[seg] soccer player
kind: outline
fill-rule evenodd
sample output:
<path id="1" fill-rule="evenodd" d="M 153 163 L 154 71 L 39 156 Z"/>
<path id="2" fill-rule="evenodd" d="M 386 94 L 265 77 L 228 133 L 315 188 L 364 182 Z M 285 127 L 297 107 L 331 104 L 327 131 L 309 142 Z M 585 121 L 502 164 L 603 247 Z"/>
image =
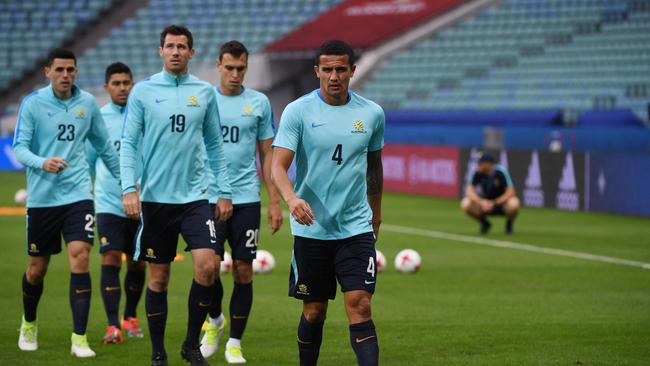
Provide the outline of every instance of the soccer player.
<path id="1" fill-rule="evenodd" d="M 91 294 L 91 284 L 88 259 L 94 236 L 94 212 L 90 177 L 84 146 L 86 140 L 90 141 L 114 178 L 119 180 L 119 161 L 116 151 L 110 143 L 102 116 L 93 96 L 77 87 L 74 83 L 77 74 L 76 57 L 71 51 L 57 48 L 49 53 L 44 73 L 50 81 L 49 85 L 26 96 L 20 107 L 13 145 L 16 158 L 27 167 L 27 242 L 28 266 L 22 280 L 24 314 L 20 330 L 19 349 L 26 351 L 37 350 L 37 306 L 43 290 L 43 282 L 51 256 L 61 252 L 61 234 L 66 243 L 71 275 L 69 297 L 72 310 L 73 326 L 71 353 L 78 357 L 92 357 L 96 354 L 88 345 L 86 334 Z"/>
<path id="2" fill-rule="evenodd" d="M 505 230 L 506 234 L 513 234 L 513 223 L 519 211 L 520 206 L 520 202 L 516 195 L 512 181 L 508 172 L 504 166 L 495 163 L 494 157 L 487 152 L 479 158 L 477 171 L 474 174 L 471 181 L 467 185 L 465 195 L 461 202 L 461 207 L 463 211 L 480 222 L 480 233 L 487 234 L 491 227 L 491 223 L 486 218 L 487 215 L 505 215 L 506 219 L 506 225 Z"/>
<path id="3" fill-rule="evenodd" d="M 215 254 L 217 241 L 213 217 L 221 221 L 227 220 L 232 212 L 227 167 L 223 152 L 218 108 L 215 95 L 211 85 L 189 74 L 188 63 L 194 54 L 192 33 L 184 26 L 170 25 L 161 32 L 159 54 L 164 64 L 162 71 L 136 84 L 129 97 L 123 130 L 120 163 L 122 178 L 123 204 L 126 214 L 133 217 L 141 214 L 141 225 L 137 235 L 134 258 L 149 262 L 148 284 L 144 300 L 152 346 L 152 365 L 168 365 L 164 343 L 164 335 L 167 316 L 167 293 L 171 264 L 175 257 L 179 232 L 183 236 L 193 259 L 194 275 L 188 299 L 188 321 L 186 337 L 181 350 L 181 356 L 192 365 L 208 365 L 199 350 L 199 335 L 211 302 L 216 272 L 219 262 Z M 211 183 L 207 175 L 204 160 L 206 151 L 212 176 L 222 180 L 216 210 L 212 214 L 208 200 L 208 188 Z M 140 155 L 143 163 L 140 194 L 137 192 L 135 170 Z M 136 153 L 140 144 L 142 153 Z"/>
<path id="4" fill-rule="evenodd" d="M 381 221 L 381 204 L 383 181 L 381 157 L 385 120 L 382 108 L 348 89 L 350 79 L 354 74 L 354 52 L 346 42 L 334 40 L 322 44 L 315 58 L 315 72 L 320 81 L 320 88 L 290 103 L 283 112 L 278 133 L 273 144 L 272 179 L 291 212 L 291 226 L 294 242 L 289 295 L 303 301 L 303 311 L 298 328 L 298 346 L 301 365 L 316 365 L 322 339 L 322 332 L 329 299 L 335 299 L 337 279 L 344 294 L 344 303 L 349 322 L 350 341 L 359 365 L 377 365 L 379 351 L 375 327 L 371 317 L 371 299 L 376 284 L 376 261 L 375 242 Z M 295 155 L 296 161 L 295 191 L 286 173 Z"/>
<path id="5" fill-rule="evenodd" d="M 103 344 L 118 344 L 123 342 L 122 327 L 129 337 L 143 337 L 136 315 L 136 308 L 142 293 L 145 277 L 145 262 L 133 260 L 135 237 L 139 221 L 126 217 L 122 207 L 122 195 L 120 182 L 112 177 L 102 160 L 98 159 L 92 146 L 86 143 L 89 163 L 95 177 L 95 207 L 102 265 L 101 270 L 101 291 L 108 322 L 108 326 L 103 340 Z M 101 112 L 107 127 L 110 141 L 119 153 L 122 127 L 128 95 L 133 85 L 132 73 L 128 65 L 118 62 L 108 66 L 105 73 L 105 89 L 112 100 L 102 108 Z M 118 316 L 121 293 L 119 274 L 121 268 L 123 252 L 127 256 L 127 271 L 124 282 L 126 301 L 123 320 L 120 327 Z"/>
<path id="6" fill-rule="evenodd" d="M 243 86 L 244 77 L 247 70 L 248 51 L 244 45 L 237 41 L 231 41 L 221 45 L 217 66 L 221 81 L 215 88 L 219 110 L 224 147 L 224 151 L 229 161 L 229 174 L 232 191 L 233 215 L 229 220 L 216 226 L 219 247 L 223 248 L 226 238 L 232 250 L 234 287 L 230 302 L 230 337 L 226 345 L 225 358 L 228 363 L 245 363 L 240 343 L 252 305 L 253 294 L 252 285 L 252 262 L 256 255 L 260 224 L 260 185 L 256 164 L 256 146 L 259 150 L 262 168 L 269 196 L 268 213 L 268 224 L 272 234 L 278 231 L 283 221 L 277 191 L 271 182 L 270 169 L 272 154 L 273 128 L 273 116 L 269 99 L 263 94 Z M 214 294 L 205 333 L 201 342 L 201 350 L 204 357 L 209 357 L 217 351 L 219 337 L 225 326 L 225 322 L 221 308 L 223 289 L 221 280 L 217 277 Z"/>

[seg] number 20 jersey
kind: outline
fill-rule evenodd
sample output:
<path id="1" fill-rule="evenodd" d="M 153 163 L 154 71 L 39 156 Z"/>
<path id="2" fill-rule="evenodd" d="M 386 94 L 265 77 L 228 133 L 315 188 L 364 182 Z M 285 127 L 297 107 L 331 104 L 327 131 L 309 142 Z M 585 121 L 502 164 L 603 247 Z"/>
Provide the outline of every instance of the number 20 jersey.
<path id="1" fill-rule="evenodd" d="M 282 115 L 278 133 L 272 145 L 294 151 L 296 164 L 295 193 L 312 207 L 316 222 L 310 226 L 300 225 L 291 217 L 292 233 L 297 236 L 326 240 L 341 239 L 372 231 L 371 220 L 372 214 L 367 198 L 366 176 L 367 172 L 367 152 L 382 150 L 384 143 L 385 116 L 382 108 L 377 104 L 350 91 L 348 103 L 338 106 L 333 106 L 326 103 L 320 94 L 320 90 L 316 90 L 287 105 Z"/>

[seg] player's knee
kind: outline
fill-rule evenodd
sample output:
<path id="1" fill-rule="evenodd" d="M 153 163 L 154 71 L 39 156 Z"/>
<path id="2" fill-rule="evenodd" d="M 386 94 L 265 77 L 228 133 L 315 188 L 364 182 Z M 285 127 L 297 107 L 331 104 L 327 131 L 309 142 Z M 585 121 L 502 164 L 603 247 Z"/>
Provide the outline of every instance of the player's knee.
<path id="1" fill-rule="evenodd" d="M 144 261 L 129 261 L 127 267 L 129 271 L 145 271 L 146 266 Z"/>
<path id="2" fill-rule="evenodd" d="M 513 197 L 508 200 L 507 205 L 508 209 L 512 211 L 517 211 L 520 209 L 521 205 L 520 201 L 517 197 Z"/>
<path id="3" fill-rule="evenodd" d="M 462 211 L 466 212 L 469 210 L 470 206 L 470 200 L 466 197 L 462 199 L 460 203 L 460 207 Z"/>
<path id="4" fill-rule="evenodd" d="M 102 265 L 117 266 L 117 267 L 121 266 L 121 251 L 115 250 L 110 250 L 103 253 L 102 254 Z"/>
<path id="5" fill-rule="evenodd" d="M 204 284 L 210 284 L 214 283 L 216 275 L 215 273 L 216 269 L 216 261 L 204 261 L 196 264 L 195 273 L 197 282 Z"/>
<path id="6" fill-rule="evenodd" d="M 27 281 L 32 284 L 36 284 L 42 282 L 46 274 L 47 270 L 47 265 L 39 263 L 30 263 L 26 271 Z"/>
<path id="7" fill-rule="evenodd" d="M 303 314 L 306 320 L 310 323 L 320 323 L 325 321 L 326 317 L 326 309 L 324 308 L 308 308 L 310 309 L 305 309 L 303 310 Z"/>
<path id="8" fill-rule="evenodd" d="M 253 275 L 252 260 L 235 260 L 233 264 L 233 278 L 235 282 L 242 284 L 246 284 L 252 282 Z"/>
<path id="9" fill-rule="evenodd" d="M 156 292 L 161 292 L 166 291 L 168 285 L 169 279 L 169 272 L 159 272 L 157 273 L 152 273 L 148 280 L 148 287 L 152 290 Z"/>
<path id="10" fill-rule="evenodd" d="M 346 304 L 350 312 L 356 314 L 359 318 L 370 319 L 371 317 L 371 300 L 370 296 L 365 295 L 361 295 L 353 298 Z"/>

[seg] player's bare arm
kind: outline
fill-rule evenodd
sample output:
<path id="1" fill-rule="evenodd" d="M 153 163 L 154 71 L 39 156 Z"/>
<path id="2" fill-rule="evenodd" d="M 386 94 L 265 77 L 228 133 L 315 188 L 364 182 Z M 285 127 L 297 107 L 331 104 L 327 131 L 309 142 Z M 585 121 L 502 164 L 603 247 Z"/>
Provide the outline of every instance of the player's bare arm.
<path id="1" fill-rule="evenodd" d="M 294 152 L 288 149 L 279 147 L 275 147 L 272 157 L 271 178 L 283 199 L 287 204 L 291 214 L 298 223 L 304 225 L 311 225 L 315 219 L 312 209 L 307 202 L 299 198 L 295 193 L 291 182 L 288 176 L 287 172 L 290 166 L 294 156 Z"/>
<path id="2" fill-rule="evenodd" d="M 269 197 L 268 210 L 268 225 L 272 234 L 275 234 L 280 228 L 283 222 L 282 212 L 281 211 L 279 194 L 277 189 L 273 183 L 271 177 L 271 168 L 273 152 L 272 143 L 272 139 L 266 139 L 268 140 L 259 141 L 258 146 L 262 163 L 262 168 L 263 178 L 265 182 Z"/>
<path id="3" fill-rule="evenodd" d="M 376 237 L 378 237 L 379 229 L 381 222 L 381 204 L 383 189 L 383 169 L 381 157 L 381 150 L 369 152 L 367 156 L 367 172 L 366 177 L 368 201 L 373 214 L 372 223 L 373 231 Z"/>
<path id="4" fill-rule="evenodd" d="M 60 172 L 64 169 L 70 165 L 61 157 L 51 157 L 46 160 L 43 164 L 43 170 L 50 173 L 54 173 L 56 174 Z"/>
<path id="5" fill-rule="evenodd" d="M 230 199 L 225 199 L 221 198 L 217 200 L 215 209 L 215 213 L 214 215 L 218 223 L 222 223 L 227 221 L 232 215 L 233 211 L 232 200 Z"/>

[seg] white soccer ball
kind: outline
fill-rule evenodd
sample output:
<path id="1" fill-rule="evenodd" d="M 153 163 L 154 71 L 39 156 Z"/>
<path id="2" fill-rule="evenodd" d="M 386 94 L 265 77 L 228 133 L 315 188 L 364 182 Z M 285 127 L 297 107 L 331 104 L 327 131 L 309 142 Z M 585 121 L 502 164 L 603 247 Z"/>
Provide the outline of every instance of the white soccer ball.
<path id="1" fill-rule="evenodd" d="M 25 189 L 19 189 L 15 194 L 14 199 L 16 204 L 21 205 L 25 205 L 27 197 L 27 193 Z"/>
<path id="2" fill-rule="evenodd" d="M 222 260 L 220 264 L 220 271 L 221 273 L 225 273 L 231 271 L 233 264 L 232 258 L 229 252 L 225 251 Z"/>
<path id="3" fill-rule="evenodd" d="M 405 249 L 400 251 L 395 258 L 395 266 L 397 270 L 403 273 L 414 273 L 418 271 L 421 265 L 421 258 L 419 254 L 415 250 L 409 249 Z"/>
<path id="4" fill-rule="evenodd" d="M 275 265 L 275 260 L 273 256 L 269 251 L 263 250 L 258 250 L 256 259 L 253 262 L 253 269 L 254 273 L 261 273 L 261 274 L 270 272 L 274 269 Z"/>
<path id="5" fill-rule="evenodd" d="M 378 250 L 376 250 L 376 267 L 378 272 L 382 272 L 385 270 L 386 266 L 386 259 L 382 252 Z"/>

